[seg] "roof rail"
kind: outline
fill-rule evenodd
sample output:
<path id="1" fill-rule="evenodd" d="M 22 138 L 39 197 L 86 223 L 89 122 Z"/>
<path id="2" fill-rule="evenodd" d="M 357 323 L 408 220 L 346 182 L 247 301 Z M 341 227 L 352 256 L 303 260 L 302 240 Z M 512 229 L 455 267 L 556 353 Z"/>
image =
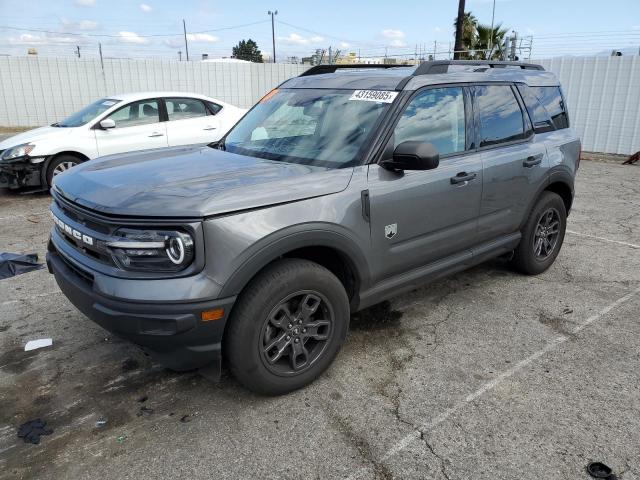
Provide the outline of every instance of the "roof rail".
<path id="1" fill-rule="evenodd" d="M 395 64 L 323 64 L 314 66 L 300 74 L 299 77 L 331 73 L 335 73 L 336 70 L 349 69 L 383 69 L 401 67 L 407 67 L 407 65 Z"/>
<path id="2" fill-rule="evenodd" d="M 449 65 L 478 66 L 492 68 L 518 67 L 522 69 L 526 69 L 544 71 L 544 68 L 540 65 L 528 63 L 512 61 L 475 60 L 440 60 L 436 61 L 430 61 L 421 63 L 414 72 L 413 75 L 438 74 L 443 73 L 447 73 Z"/>

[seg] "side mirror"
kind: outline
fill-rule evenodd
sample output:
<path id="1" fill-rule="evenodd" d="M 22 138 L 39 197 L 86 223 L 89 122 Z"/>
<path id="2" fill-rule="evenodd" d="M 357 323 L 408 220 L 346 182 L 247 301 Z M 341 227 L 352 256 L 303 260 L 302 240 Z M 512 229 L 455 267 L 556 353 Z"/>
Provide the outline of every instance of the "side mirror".
<path id="1" fill-rule="evenodd" d="M 104 119 L 101 121 L 99 123 L 100 128 L 104 129 L 108 129 L 115 128 L 116 126 L 115 121 L 111 119 L 107 118 L 108 119 Z"/>
<path id="2" fill-rule="evenodd" d="M 398 145 L 393 152 L 393 159 L 381 162 L 381 167 L 393 170 L 428 170 L 435 169 L 439 164 L 439 153 L 433 144 L 416 141 L 405 141 Z"/>

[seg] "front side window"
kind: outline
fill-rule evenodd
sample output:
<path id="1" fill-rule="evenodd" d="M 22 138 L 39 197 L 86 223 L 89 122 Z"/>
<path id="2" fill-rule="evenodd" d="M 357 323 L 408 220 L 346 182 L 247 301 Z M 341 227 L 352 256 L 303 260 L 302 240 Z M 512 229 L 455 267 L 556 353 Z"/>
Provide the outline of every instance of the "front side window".
<path id="1" fill-rule="evenodd" d="M 279 89 L 269 93 L 230 131 L 224 141 L 223 148 L 234 153 L 281 161 L 334 168 L 342 168 L 358 164 L 360 160 L 359 153 L 376 127 L 378 120 L 391 104 L 384 101 L 366 101 L 354 95 L 354 90 L 330 89 Z"/>
<path id="2" fill-rule="evenodd" d="M 197 99 L 189 98 L 166 98 L 165 102 L 169 121 L 201 117 L 207 115 L 207 111 L 203 102 Z"/>
<path id="3" fill-rule="evenodd" d="M 159 122 L 159 114 L 158 101 L 154 99 L 152 100 L 145 100 L 131 103 L 121 108 L 110 115 L 107 118 L 114 120 L 117 128 L 123 128 L 155 123 Z"/>
<path id="4" fill-rule="evenodd" d="M 85 124 L 91 121 L 104 112 L 115 105 L 120 102 L 120 100 L 107 98 L 103 98 L 87 106 L 81 110 L 61 121 L 52 125 L 55 127 L 77 127 Z"/>
<path id="5" fill-rule="evenodd" d="M 460 152 L 465 150 L 465 118 L 464 95 L 461 87 L 448 87 L 428 89 L 417 94 L 409 103 L 394 130 L 394 148 L 401 143 L 407 141 L 417 141 L 434 144 L 440 155 Z"/>
<path id="6" fill-rule="evenodd" d="M 510 85 L 496 85 L 482 86 L 476 86 L 476 98 L 480 116 L 481 136 L 480 147 L 489 146 L 519 140 L 525 138 L 524 127 L 524 117 Z"/>
<path id="7" fill-rule="evenodd" d="M 540 102 L 549 113 L 556 129 L 568 128 L 569 124 L 565 106 L 559 87 L 531 87 Z"/>

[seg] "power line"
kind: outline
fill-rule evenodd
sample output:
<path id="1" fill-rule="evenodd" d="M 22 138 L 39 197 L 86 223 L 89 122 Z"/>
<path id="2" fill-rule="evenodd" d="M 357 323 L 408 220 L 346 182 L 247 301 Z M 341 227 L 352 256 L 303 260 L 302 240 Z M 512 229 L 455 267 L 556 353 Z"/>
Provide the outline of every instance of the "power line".
<path id="1" fill-rule="evenodd" d="M 120 35 L 108 34 L 100 34 L 81 32 L 76 32 L 56 31 L 40 29 L 24 28 L 0 25 L 0 29 L 34 32 L 51 34 L 64 36 L 65 35 L 88 37 L 122 38 Z M 199 31 L 189 33 L 193 34 L 209 33 L 241 28 L 266 23 L 270 20 L 263 20 L 244 24 Z M 160 37 L 169 37 L 182 36 L 184 33 L 177 33 L 173 34 L 140 34 L 136 36 L 143 38 Z"/>

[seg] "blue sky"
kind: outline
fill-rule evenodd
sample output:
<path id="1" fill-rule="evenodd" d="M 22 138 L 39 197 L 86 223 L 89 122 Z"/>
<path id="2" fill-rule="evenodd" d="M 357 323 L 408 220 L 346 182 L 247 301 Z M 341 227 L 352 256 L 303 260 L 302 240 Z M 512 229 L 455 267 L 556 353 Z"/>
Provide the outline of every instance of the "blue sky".
<path id="1" fill-rule="evenodd" d="M 161 56 L 176 58 L 178 50 L 183 50 L 182 19 L 186 21 L 192 58 L 205 52 L 214 57 L 229 56 L 233 45 L 242 38 L 254 38 L 264 52 L 271 52 L 271 27 L 267 10 L 276 8 L 276 47 L 279 60 L 291 55 L 308 55 L 316 48 L 329 48 L 359 52 L 363 56 L 410 54 L 417 48 L 433 51 L 436 41 L 437 51 L 446 52 L 453 41 L 452 23 L 457 11 L 457 0 L 354 1 L 258 0 L 217 1 L 193 0 L 151 0 L 135 1 L 113 0 L 0 0 L 0 54 L 24 54 L 29 47 L 35 47 L 41 55 L 71 55 L 77 44 L 85 56 L 97 55 L 97 43 L 102 42 L 104 56 L 124 57 Z M 607 51 L 614 48 L 637 52 L 640 45 L 640 0 L 496 0 L 496 21 L 524 36 L 533 36 L 534 58 L 563 54 L 586 54 Z M 492 0 L 467 0 L 467 8 L 483 23 L 491 23 Z"/>

